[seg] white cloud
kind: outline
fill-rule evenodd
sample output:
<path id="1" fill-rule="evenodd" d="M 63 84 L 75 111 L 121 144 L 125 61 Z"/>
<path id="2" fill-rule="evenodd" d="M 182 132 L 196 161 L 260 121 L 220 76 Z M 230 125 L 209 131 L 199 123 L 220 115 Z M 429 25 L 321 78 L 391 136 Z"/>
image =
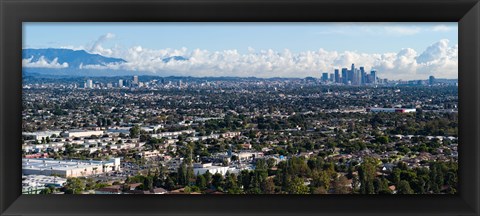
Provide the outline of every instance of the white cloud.
<path id="1" fill-rule="evenodd" d="M 450 46 L 448 40 L 444 39 L 433 44 L 420 52 L 410 48 L 405 48 L 397 52 L 379 53 L 363 53 L 356 51 L 347 51 L 343 52 L 329 51 L 322 49 L 295 53 L 287 49 L 281 51 L 269 49 L 265 50 L 258 50 L 248 46 L 246 52 L 242 53 L 234 49 L 230 50 L 214 51 L 198 49 L 190 50 L 184 47 L 180 49 L 173 49 L 169 48 L 157 50 L 136 46 L 126 49 L 115 48 L 111 50 L 111 56 L 122 58 L 127 61 L 126 63 L 102 65 L 82 65 L 80 69 L 106 69 L 140 71 L 155 73 L 161 75 L 198 76 L 245 76 L 268 77 L 304 77 L 308 76 L 319 77 L 322 72 L 333 73 L 333 70 L 345 67 L 349 68 L 351 64 L 355 62 L 356 67 L 364 66 L 366 70 L 377 69 L 379 77 L 393 79 L 425 79 L 430 75 L 446 78 L 458 78 L 458 45 Z M 172 60 L 165 62 L 164 59 L 173 56 L 181 56 L 189 60 L 183 61 Z"/>
<path id="2" fill-rule="evenodd" d="M 92 46 L 89 50 L 92 53 L 98 54 L 106 56 L 110 56 L 113 54 L 113 50 L 111 49 L 103 48 L 102 45 L 105 41 L 112 39 L 115 37 L 115 34 L 111 33 L 107 33 L 107 34 L 101 36 L 94 42 Z"/>
<path id="3" fill-rule="evenodd" d="M 383 28 L 387 34 L 397 35 L 399 36 L 410 35 L 414 35 L 420 33 L 422 29 L 418 27 L 411 27 L 393 26 L 387 26 Z"/>
<path id="4" fill-rule="evenodd" d="M 65 46 L 61 46 L 58 48 L 64 49 L 66 49 L 77 50 L 75 51 L 80 50 L 85 50 L 85 46 L 79 46 L 67 45 Z"/>
<path id="5" fill-rule="evenodd" d="M 50 68 L 55 69 L 64 68 L 68 68 L 68 63 L 65 62 L 61 64 L 58 62 L 58 58 L 56 58 L 53 60 L 49 62 L 46 60 L 44 56 L 42 56 L 37 60 L 39 61 L 32 62 L 33 58 L 33 55 L 31 58 L 27 59 L 22 59 L 22 67 L 31 68 Z"/>
<path id="6" fill-rule="evenodd" d="M 446 25 L 437 25 L 433 27 L 432 30 L 432 31 L 439 32 L 445 32 L 453 30 L 452 28 Z"/>

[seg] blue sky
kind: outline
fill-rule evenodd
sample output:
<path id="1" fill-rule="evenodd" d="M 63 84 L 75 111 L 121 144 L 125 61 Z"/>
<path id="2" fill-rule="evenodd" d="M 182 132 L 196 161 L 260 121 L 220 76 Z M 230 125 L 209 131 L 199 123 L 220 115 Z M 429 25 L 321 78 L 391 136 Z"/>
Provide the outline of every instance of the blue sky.
<path id="1" fill-rule="evenodd" d="M 238 49 L 240 51 L 247 51 L 248 46 L 257 49 L 267 49 L 282 50 L 287 48 L 295 52 L 320 49 L 342 51 L 357 51 L 369 53 L 388 52 L 395 52 L 403 48 L 411 48 L 420 51 L 433 43 L 442 39 L 447 39 L 454 44 L 458 44 L 458 24 L 454 22 L 446 23 L 296 23 L 32 23 L 24 23 L 24 47 L 42 48 L 49 47 L 75 46 L 80 47 L 94 42 L 101 35 L 112 33 L 117 36 L 108 42 L 105 46 L 117 44 L 127 47 L 139 45 L 153 49 L 173 48 L 178 49 L 184 47 L 191 49 L 198 48 L 212 50 Z M 437 28 L 441 26 L 446 28 Z"/>
<path id="2" fill-rule="evenodd" d="M 209 51 L 203 54 L 212 58 L 216 51 L 231 57 L 231 50 L 242 56 L 234 58 L 238 61 L 252 58 L 245 55 L 253 52 L 258 54 L 255 58 L 264 58 L 270 49 L 280 56 L 290 56 L 297 60 L 309 55 L 308 52 L 315 52 L 313 57 L 330 55 L 332 63 L 308 61 L 310 65 L 280 63 L 276 61 L 264 62 L 255 69 L 251 68 L 249 74 L 265 73 L 264 76 L 269 76 L 265 71 L 281 70 L 280 66 L 294 68 L 285 69 L 285 76 L 296 76 L 293 71 L 303 71 L 312 74 L 317 67 L 319 71 L 350 65 L 348 61 L 363 61 L 367 67 L 386 70 L 392 78 L 407 79 L 421 72 L 423 77 L 428 73 L 449 77 L 456 77 L 456 72 L 451 62 L 437 62 L 442 58 L 455 61 L 455 56 L 440 56 L 448 53 L 457 52 L 458 36 L 458 24 L 454 22 L 444 23 L 32 23 L 23 23 L 23 48 L 70 48 L 81 49 L 108 56 L 124 58 L 132 63 L 129 67 L 140 70 L 148 69 L 156 73 L 163 70 L 177 71 L 186 75 L 194 69 L 205 69 L 207 63 L 210 68 L 214 67 L 236 73 L 229 65 L 215 65 L 211 62 L 201 62 L 204 67 L 199 67 L 199 60 L 194 65 L 170 67 L 153 68 L 137 58 L 139 54 L 164 56 L 181 54 L 191 58 L 195 49 Z M 394 69 L 392 65 L 396 60 L 403 60 L 401 56 L 389 57 L 393 53 L 407 54 L 405 58 L 436 61 L 438 67 L 419 70 L 416 66 L 421 64 L 432 65 L 424 61 L 415 63 L 413 68 Z M 442 65 L 447 65 L 450 73 L 442 72 Z M 368 54 L 372 61 L 366 60 Z M 351 63 L 363 64 L 362 62 Z M 436 45 L 440 47 L 430 47 Z M 439 52 L 438 57 L 435 52 Z"/>

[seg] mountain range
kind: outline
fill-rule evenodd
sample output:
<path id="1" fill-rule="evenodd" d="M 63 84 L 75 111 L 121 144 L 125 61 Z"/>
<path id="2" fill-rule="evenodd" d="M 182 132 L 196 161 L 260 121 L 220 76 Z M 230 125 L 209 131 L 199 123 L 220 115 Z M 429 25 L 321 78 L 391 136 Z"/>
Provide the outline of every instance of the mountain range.
<path id="1" fill-rule="evenodd" d="M 97 65 L 104 66 L 110 64 L 117 64 L 126 63 L 127 61 L 121 58 L 108 57 L 97 54 L 93 54 L 83 50 L 76 50 L 60 48 L 53 48 L 35 49 L 27 48 L 22 50 L 22 59 L 27 59 L 31 62 L 36 62 L 42 59 L 50 63 L 56 59 L 58 64 L 62 65 L 62 64 L 67 63 L 69 67 L 63 68 L 41 68 L 32 66 L 28 67 L 23 67 L 22 72 L 29 75 L 48 75 L 75 76 L 109 76 L 128 75 L 135 74 L 139 75 L 144 74 L 153 74 L 150 72 L 123 70 L 113 70 L 109 69 L 101 70 L 80 68 L 80 66 L 93 65 Z M 165 63 L 172 61 L 185 61 L 189 59 L 182 56 L 172 56 L 161 59 Z"/>
<path id="2" fill-rule="evenodd" d="M 43 56 L 46 60 L 50 62 L 57 58 L 58 63 L 62 64 L 66 62 L 72 68 L 79 68 L 80 65 L 102 65 L 102 66 L 113 63 L 122 63 L 127 62 L 120 58 L 107 57 L 97 54 L 93 54 L 89 53 L 84 50 L 58 49 L 56 48 L 48 48 L 44 49 L 22 49 L 22 59 L 31 59 L 31 62 L 35 62 L 39 60 Z"/>

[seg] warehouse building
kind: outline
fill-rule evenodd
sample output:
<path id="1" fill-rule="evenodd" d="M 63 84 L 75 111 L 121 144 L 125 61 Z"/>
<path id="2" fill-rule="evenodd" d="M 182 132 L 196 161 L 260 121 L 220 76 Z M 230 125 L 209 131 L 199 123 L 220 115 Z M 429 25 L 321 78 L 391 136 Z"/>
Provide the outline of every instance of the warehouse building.
<path id="1" fill-rule="evenodd" d="M 51 138 L 52 136 L 57 137 L 59 137 L 61 132 L 62 131 L 38 131 L 36 132 L 22 132 L 22 135 L 25 140 L 37 140 L 41 141 L 42 139 Z"/>
<path id="2" fill-rule="evenodd" d="M 47 187 L 53 187 L 57 188 L 61 187 L 65 185 L 67 181 L 67 179 L 59 177 L 54 176 L 36 175 L 29 175 L 25 176 L 22 176 L 22 193 L 25 194 L 38 194 L 39 192 Z"/>
<path id="3" fill-rule="evenodd" d="M 23 158 L 22 161 L 22 171 L 23 175 L 57 175 L 63 177 L 75 177 L 88 176 L 93 175 L 100 174 L 112 171 L 116 171 L 120 169 L 120 158 L 114 158 L 110 160 L 106 161 L 80 160 L 56 160 L 48 158 L 43 158 L 31 159 Z"/>
<path id="4" fill-rule="evenodd" d="M 97 136 L 101 136 L 105 133 L 103 131 L 89 130 L 69 130 L 71 131 L 66 131 L 62 133 L 62 136 L 65 137 L 89 137 L 93 135 Z"/>

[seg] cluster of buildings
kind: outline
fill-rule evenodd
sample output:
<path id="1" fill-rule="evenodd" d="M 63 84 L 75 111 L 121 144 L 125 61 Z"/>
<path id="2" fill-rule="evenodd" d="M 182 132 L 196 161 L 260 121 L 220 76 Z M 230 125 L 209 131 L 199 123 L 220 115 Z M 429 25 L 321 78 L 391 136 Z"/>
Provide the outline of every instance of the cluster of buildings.
<path id="1" fill-rule="evenodd" d="M 23 176 L 22 177 L 22 193 L 25 194 L 37 194 L 44 189 L 48 187 L 56 187 L 56 188 L 64 186 L 66 184 L 67 180 L 66 178 L 56 176 L 36 175 L 25 175 Z"/>
<path id="2" fill-rule="evenodd" d="M 403 113 L 407 113 L 416 112 L 416 109 L 414 108 L 384 108 L 373 107 L 369 108 L 366 108 L 367 112 L 390 112 Z"/>
<path id="3" fill-rule="evenodd" d="M 92 79 L 89 79 L 84 82 L 84 89 L 90 89 L 106 87 L 107 88 L 112 88 L 117 87 L 115 88 L 132 87 L 141 87 L 145 86 L 145 83 L 139 81 L 138 76 L 133 76 L 133 79 L 131 80 L 127 80 L 119 79 L 117 83 L 110 82 L 105 84 L 101 83 L 94 83 Z"/>
<path id="4" fill-rule="evenodd" d="M 347 85 L 375 85 L 381 83 L 385 83 L 389 81 L 386 79 L 378 79 L 376 70 L 371 70 L 369 74 L 366 72 L 364 67 L 355 68 L 355 64 L 352 64 L 350 69 L 346 68 L 342 68 L 341 71 L 335 68 L 334 73 L 330 73 L 330 78 L 328 72 L 323 73 L 321 78 L 322 82 L 326 82 L 342 84 Z"/>
<path id="5" fill-rule="evenodd" d="M 83 84 L 83 88 L 86 89 L 112 88 L 136 88 L 151 87 L 153 83 L 154 84 L 160 84 L 170 86 L 182 87 L 186 85 L 181 81 L 183 80 L 177 80 L 176 82 L 172 83 L 172 81 L 166 81 L 165 79 L 157 80 L 154 82 L 140 82 L 138 76 L 133 76 L 132 79 L 118 79 L 118 81 L 114 82 L 109 82 L 105 83 L 99 82 L 95 82 L 91 79 L 87 79 Z"/>

